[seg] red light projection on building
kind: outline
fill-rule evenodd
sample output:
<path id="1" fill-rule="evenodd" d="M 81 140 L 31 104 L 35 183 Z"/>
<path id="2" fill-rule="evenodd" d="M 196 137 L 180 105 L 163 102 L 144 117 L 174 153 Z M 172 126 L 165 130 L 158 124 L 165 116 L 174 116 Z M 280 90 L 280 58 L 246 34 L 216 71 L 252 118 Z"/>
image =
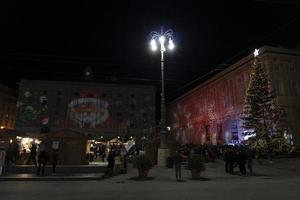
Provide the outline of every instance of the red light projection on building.
<path id="1" fill-rule="evenodd" d="M 223 78 L 219 79 L 212 83 L 208 84 L 204 87 L 199 87 L 189 92 L 185 95 L 179 98 L 172 103 L 170 107 L 169 118 L 173 133 L 179 143 L 208 144 L 240 143 L 243 139 L 242 133 L 244 131 L 242 127 L 241 115 L 243 107 L 243 100 L 245 93 L 245 89 L 249 79 L 249 70 L 245 69 L 244 71 L 234 72 Z"/>

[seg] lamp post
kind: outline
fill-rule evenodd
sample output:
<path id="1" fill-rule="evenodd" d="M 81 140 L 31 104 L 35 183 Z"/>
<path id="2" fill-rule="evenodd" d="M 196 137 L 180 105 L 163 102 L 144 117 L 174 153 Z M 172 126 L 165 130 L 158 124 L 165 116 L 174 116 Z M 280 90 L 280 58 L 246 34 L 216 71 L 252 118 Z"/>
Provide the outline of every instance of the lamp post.
<path id="1" fill-rule="evenodd" d="M 165 98 L 164 77 L 164 52 L 168 49 L 165 47 L 165 43 L 168 42 L 168 48 L 169 50 L 173 50 L 175 46 L 173 42 L 173 31 L 170 29 L 164 32 L 162 28 L 160 33 L 153 30 L 150 34 L 151 38 L 150 44 L 152 51 L 157 51 L 159 45 L 159 50 L 161 54 L 161 120 L 160 135 L 161 139 L 160 142 L 160 146 L 158 158 L 158 165 L 159 165 L 163 166 L 165 162 L 163 157 L 168 156 L 166 155 L 170 153 L 167 149 L 166 132 L 167 134 L 166 127 L 166 105 Z M 160 159 L 161 161 L 163 163 L 160 163 Z"/>

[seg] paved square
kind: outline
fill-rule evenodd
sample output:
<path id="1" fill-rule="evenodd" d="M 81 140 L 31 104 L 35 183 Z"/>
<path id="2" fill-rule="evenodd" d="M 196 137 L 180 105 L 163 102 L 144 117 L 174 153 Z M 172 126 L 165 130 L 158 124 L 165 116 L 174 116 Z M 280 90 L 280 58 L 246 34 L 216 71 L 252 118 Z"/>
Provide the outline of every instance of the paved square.
<path id="1" fill-rule="evenodd" d="M 265 162 L 262 166 L 255 164 L 254 169 L 256 175 L 244 177 L 237 175 L 231 175 L 224 173 L 223 162 L 220 160 L 215 163 L 209 163 L 206 170 L 201 176 L 207 179 L 196 181 L 190 179 L 190 172 L 187 170 L 183 170 L 183 182 L 176 182 L 175 179 L 174 169 L 155 168 L 151 170 L 149 175 L 152 179 L 145 181 L 137 181 L 130 179 L 138 174 L 135 169 L 130 168 L 128 174 L 118 176 L 108 179 L 96 181 L 6 181 L 0 182 L 0 200 L 36 200 L 34 199 L 52 200 L 68 199 L 73 200 L 78 199 L 87 200 L 98 199 L 108 200 L 113 199 L 144 200 L 153 199 L 157 200 L 161 199 L 180 200 L 200 199 L 204 200 L 213 199 L 228 199 L 233 200 L 237 199 L 248 200 L 284 199 L 288 200 L 299 199 L 300 195 L 300 158 L 291 158 L 289 159 L 280 159 L 276 160 L 272 163 Z"/>

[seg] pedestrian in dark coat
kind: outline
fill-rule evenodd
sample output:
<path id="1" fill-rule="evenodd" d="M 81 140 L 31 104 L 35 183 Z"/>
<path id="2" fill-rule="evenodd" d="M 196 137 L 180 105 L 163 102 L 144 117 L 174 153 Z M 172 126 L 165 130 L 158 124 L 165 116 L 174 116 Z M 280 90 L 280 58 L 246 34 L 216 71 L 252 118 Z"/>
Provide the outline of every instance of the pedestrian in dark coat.
<path id="1" fill-rule="evenodd" d="M 107 168 L 107 175 L 111 177 L 113 174 L 113 172 L 115 164 L 115 156 L 113 151 L 110 151 L 107 158 L 108 163 Z"/>
<path id="2" fill-rule="evenodd" d="M 254 173 L 253 172 L 253 153 L 251 149 L 247 149 L 247 166 L 250 174 Z"/>
<path id="3" fill-rule="evenodd" d="M 45 150 L 47 149 L 42 149 L 40 153 L 39 152 L 38 160 L 38 164 L 37 175 L 40 176 L 40 175 L 44 176 L 45 172 L 45 166 L 47 163 L 49 159 L 49 153 Z"/>
<path id="4" fill-rule="evenodd" d="M 241 147 L 238 153 L 237 158 L 237 163 L 239 167 L 239 170 L 242 175 L 245 175 L 246 173 L 246 167 L 247 155 L 245 149 L 242 147 Z"/>
<path id="5" fill-rule="evenodd" d="M 236 153 L 235 151 L 231 146 L 228 153 L 229 172 L 230 174 L 234 174 L 234 167 L 236 160 Z"/>
<path id="6" fill-rule="evenodd" d="M 175 171 L 176 175 L 176 180 L 179 181 L 181 180 L 181 168 L 182 160 L 182 156 L 179 151 L 176 151 L 174 158 Z"/>
<path id="7" fill-rule="evenodd" d="M 32 159 L 34 165 L 37 165 L 36 158 L 37 151 L 36 153 L 37 148 L 35 143 L 32 143 L 31 147 L 30 148 L 30 153 L 27 163 L 28 164 L 32 163 L 31 162 Z"/>
<path id="8" fill-rule="evenodd" d="M 225 172 L 228 173 L 230 172 L 229 164 L 230 158 L 229 159 L 230 153 L 230 149 L 227 147 L 226 147 L 224 155 L 225 167 Z"/>
<path id="9" fill-rule="evenodd" d="M 59 153 L 57 149 L 54 149 L 52 153 L 52 168 L 53 174 L 56 174 L 56 168 L 58 161 Z"/>

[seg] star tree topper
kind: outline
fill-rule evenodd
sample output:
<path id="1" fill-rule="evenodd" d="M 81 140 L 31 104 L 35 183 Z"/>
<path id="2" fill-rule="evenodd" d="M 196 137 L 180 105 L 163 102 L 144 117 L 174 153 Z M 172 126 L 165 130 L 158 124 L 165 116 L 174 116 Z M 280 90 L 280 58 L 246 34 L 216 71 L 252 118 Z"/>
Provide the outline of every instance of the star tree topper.
<path id="1" fill-rule="evenodd" d="M 255 58 L 256 57 L 259 55 L 259 49 L 255 49 L 254 54 L 253 52 Z"/>

